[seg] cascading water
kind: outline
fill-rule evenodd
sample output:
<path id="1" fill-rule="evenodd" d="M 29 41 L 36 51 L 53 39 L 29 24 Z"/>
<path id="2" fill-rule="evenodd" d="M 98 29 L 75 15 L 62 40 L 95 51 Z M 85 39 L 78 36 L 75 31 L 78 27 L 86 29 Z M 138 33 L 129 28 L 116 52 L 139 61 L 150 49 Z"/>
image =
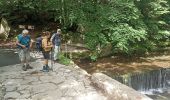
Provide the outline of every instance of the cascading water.
<path id="1" fill-rule="evenodd" d="M 113 78 L 126 85 L 135 89 L 136 90 L 141 92 L 145 94 L 152 94 L 156 93 L 160 92 L 158 93 L 163 93 L 169 91 L 170 93 L 170 90 L 167 89 L 170 89 L 170 69 L 160 69 L 158 70 L 154 70 L 141 73 L 129 74 L 121 76 L 117 76 L 113 77 Z"/>

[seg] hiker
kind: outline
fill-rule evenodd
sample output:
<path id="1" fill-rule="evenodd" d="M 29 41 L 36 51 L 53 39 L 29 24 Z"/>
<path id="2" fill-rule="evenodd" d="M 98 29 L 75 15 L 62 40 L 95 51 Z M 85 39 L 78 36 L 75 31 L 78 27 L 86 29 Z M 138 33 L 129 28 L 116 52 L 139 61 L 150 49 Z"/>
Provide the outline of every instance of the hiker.
<path id="1" fill-rule="evenodd" d="M 31 69 L 33 68 L 29 65 L 30 57 L 30 50 L 32 46 L 32 41 L 30 37 L 29 32 L 28 30 L 24 29 L 21 34 L 18 35 L 17 38 L 16 42 L 18 50 L 19 57 L 22 65 L 22 68 L 25 72 L 27 69 Z"/>
<path id="2" fill-rule="evenodd" d="M 50 52 L 52 48 L 52 43 L 49 41 L 50 37 L 50 32 L 46 31 L 47 32 L 43 32 L 42 35 L 42 49 L 43 47 L 42 51 L 44 58 L 44 63 L 42 71 L 44 72 L 48 72 L 50 68 L 49 69 L 48 62 L 49 58 L 50 60 Z"/>
<path id="3" fill-rule="evenodd" d="M 54 51 L 53 55 L 53 59 L 54 61 L 58 61 L 59 60 L 58 56 L 59 57 L 60 48 L 61 42 L 61 38 L 60 37 L 61 33 L 61 29 L 57 29 L 57 32 L 53 34 L 50 40 L 51 41 L 52 41 Z"/>
<path id="4" fill-rule="evenodd" d="M 35 43 L 35 47 L 37 52 L 42 52 L 43 48 L 42 47 L 42 36 L 38 36 L 36 39 Z"/>

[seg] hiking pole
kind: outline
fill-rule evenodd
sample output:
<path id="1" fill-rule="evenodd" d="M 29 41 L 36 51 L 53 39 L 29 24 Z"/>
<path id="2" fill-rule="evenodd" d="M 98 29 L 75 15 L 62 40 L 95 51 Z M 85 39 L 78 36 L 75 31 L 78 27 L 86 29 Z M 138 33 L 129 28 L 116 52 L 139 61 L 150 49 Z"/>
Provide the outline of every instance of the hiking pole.
<path id="1" fill-rule="evenodd" d="M 66 59 L 67 57 L 67 43 L 65 41 L 65 47 Z"/>
<path id="2" fill-rule="evenodd" d="M 51 69 L 53 72 L 53 48 L 51 48 Z"/>

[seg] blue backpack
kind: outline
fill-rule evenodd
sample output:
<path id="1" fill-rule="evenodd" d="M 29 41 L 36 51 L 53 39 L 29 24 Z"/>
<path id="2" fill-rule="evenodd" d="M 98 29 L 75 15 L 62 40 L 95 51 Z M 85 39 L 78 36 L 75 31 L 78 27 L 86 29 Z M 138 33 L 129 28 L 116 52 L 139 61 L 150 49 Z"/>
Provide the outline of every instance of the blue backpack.
<path id="1" fill-rule="evenodd" d="M 42 43 L 42 37 L 38 37 L 37 39 L 36 37 L 36 50 L 38 51 L 42 51 L 43 50 Z"/>

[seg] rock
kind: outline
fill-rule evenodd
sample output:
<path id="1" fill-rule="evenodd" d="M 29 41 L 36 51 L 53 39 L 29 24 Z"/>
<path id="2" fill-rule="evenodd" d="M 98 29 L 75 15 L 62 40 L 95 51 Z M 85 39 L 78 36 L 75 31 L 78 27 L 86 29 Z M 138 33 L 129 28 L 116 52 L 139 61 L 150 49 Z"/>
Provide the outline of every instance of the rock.
<path id="1" fill-rule="evenodd" d="M 30 86 L 26 85 L 22 85 L 20 86 L 19 86 L 17 90 L 20 91 L 24 90 Z"/>
<path id="2" fill-rule="evenodd" d="M 96 86 L 104 91 L 107 96 L 108 94 L 108 99 L 111 100 L 153 100 L 148 97 L 142 94 L 141 94 L 135 90 L 127 86 L 122 84 L 123 83 L 120 83 L 117 81 L 101 73 L 94 73 L 92 76 L 91 81 L 92 79 L 92 81 Z"/>
<path id="3" fill-rule="evenodd" d="M 52 76 L 43 76 L 41 77 L 40 78 L 41 82 L 45 83 L 46 82 L 50 82 L 48 81 L 54 80 Z"/>
<path id="4" fill-rule="evenodd" d="M 49 91 L 54 90 L 57 88 L 54 84 L 50 83 L 43 83 L 45 84 L 34 85 L 30 87 L 31 91 L 30 89 L 31 93 L 36 94 L 37 93 L 46 92 L 47 90 L 51 90 Z"/>
<path id="5" fill-rule="evenodd" d="M 16 90 L 18 88 L 15 86 L 6 86 L 6 92 L 11 92 Z"/>
<path id="6" fill-rule="evenodd" d="M 5 100 L 11 99 L 15 99 L 21 95 L 17 92 L 7 92 L 4 97 Z"/>
<path id="7" fill-rule="evenodd" d="M 21 94 L 18 98 L 17 96 L 17 100 L 22 100 L 26 98 L 29 98 L 31 95 L 30 91 L 26 90 L 20 91 Z"/>
<path id="8" fill-rule="evenodd" d="M 2 84 L 2 85 L 9 86 L 19 86 L 20 84 L 23 80 L 21 79 L 9 79 L 5 80 Z"/>

